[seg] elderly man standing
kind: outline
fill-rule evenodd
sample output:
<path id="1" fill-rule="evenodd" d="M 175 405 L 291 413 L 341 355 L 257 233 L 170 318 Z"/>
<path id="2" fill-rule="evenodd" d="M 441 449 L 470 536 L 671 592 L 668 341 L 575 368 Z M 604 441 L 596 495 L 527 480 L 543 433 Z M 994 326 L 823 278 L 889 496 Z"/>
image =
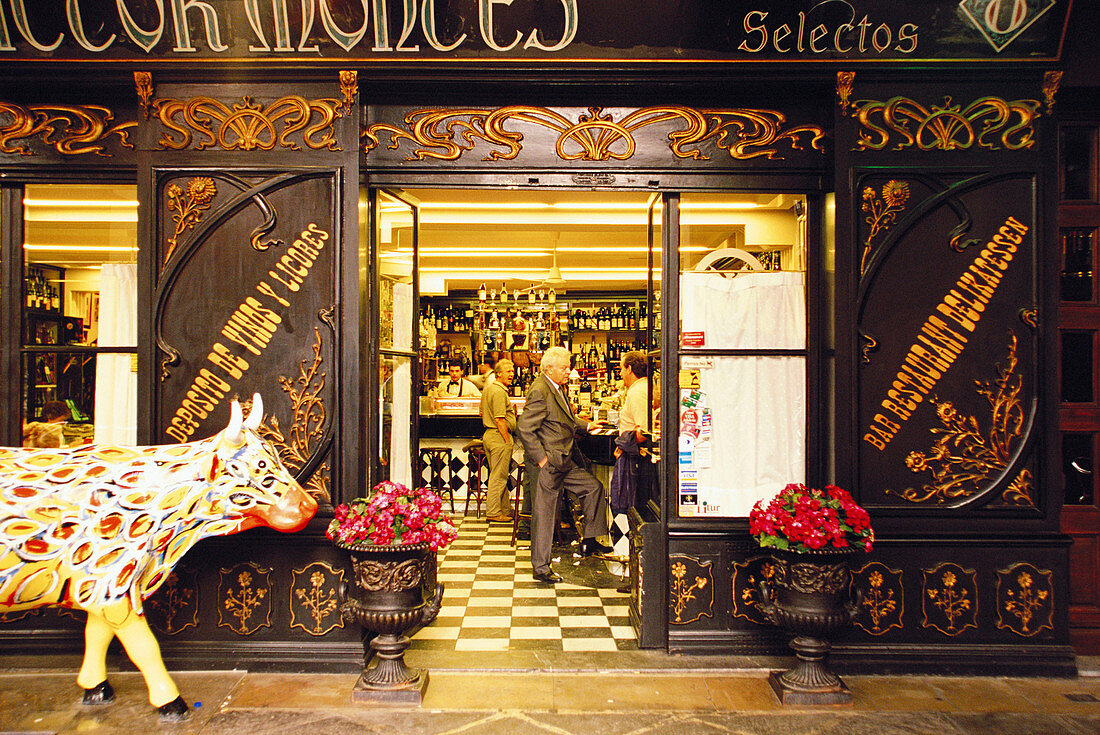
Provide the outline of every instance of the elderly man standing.
<path id="1" fill-rule="evenodd" d="M 489 465 L 489 476 L 486 497 L 486 511 L 489 522 L 507 523 L 512 521 L 508 506 L 508 481 L 514 444 L 513 437 L 517 424 L 516 412 L 510 400 L 508 390 L 514 378 L 514 365 L 509 359 L 499 359 L 493 369 L 496 378 L 486 385 L 481 395 L 480 412 L 485 429 L 482 439 Z"/>
<path id="2" fill-rule="evenodd" d="M 579 465 L 574 457 L 576 431 L 588 431 L 594 426 L 574 416 L 564 391 L 570 372 L 570 352 L 562 347 L 551 347 L 542 356 L 540 375 L 533 382 L 527 395 L 525 408 L 518 421 L 519 433 L 527 454 L 537 463 L 540 469 L 532 503 L 531 558 L 534 580 L 552 584 L 563 580 L 549 565 L 554 530 L 563 487 L 581 500 L 585 521 L 581 552 L 586 557 L 596 553 L 609 553 L 611 548 L 599 543 L 596 538 L 607 533 L 607 521 L 602 487 L 598 480 Z"/>

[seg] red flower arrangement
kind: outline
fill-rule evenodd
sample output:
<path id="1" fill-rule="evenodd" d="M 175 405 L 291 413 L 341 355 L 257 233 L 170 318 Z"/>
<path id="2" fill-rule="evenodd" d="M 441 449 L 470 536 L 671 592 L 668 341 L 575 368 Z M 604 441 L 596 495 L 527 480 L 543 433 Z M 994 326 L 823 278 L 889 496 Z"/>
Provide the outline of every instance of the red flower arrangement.
<path id="1" fill-rule="evenodd" d="M 872 548 L 874 537 L 868 513 L 854 501 L 848 492 L 830 484 L 823 489 L 809 489 L 801 484 L 789 484 L 764 507 L 763 501 L 757 502 L 750 513 L 750 531 L 760 546 L 804 552 L 825 548 L 853 548 L 861 546 L 868 553 Z"/>
<path id="2" fill-rule="evenodd" d="M 376 485 L 369 497 L 338 505 L 335 509 L 335 515 L 326 530 L 326 538 L 350 547 L 364 545 L 406 545 L 429 543 L 434 552 L 444 548 L 457 537 L 456 529 L 442 510 L 442 498 L 427 488 L 411 490 L 402 484 L 384 481 Z"/>

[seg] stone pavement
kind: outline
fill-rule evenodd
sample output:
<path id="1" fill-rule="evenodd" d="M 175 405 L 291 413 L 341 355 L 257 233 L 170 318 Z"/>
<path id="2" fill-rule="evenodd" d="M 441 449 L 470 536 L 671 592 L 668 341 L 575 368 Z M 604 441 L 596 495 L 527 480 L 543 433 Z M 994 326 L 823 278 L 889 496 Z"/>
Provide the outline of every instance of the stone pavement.
<path id="1" fill-rule="evenodd" d="M 590 735 L 733 733 L 752 735 L 934 733 L 938 735 L 1100 734 L 1100 672 L 1086 662 L 1076 678 L 945 677 L 927 676 L 845 676 L 856 702 L 845 707 L 795 707 L 779 705 L 767 685 L 767 668 L 734 666 L 698 666 L 702 659 L 660 655 L 665 664 L 648 670 L 619 668 L 600 671 L 549 665 L 532 670 L 433 668 L 423 707 L 387 707 L 350 702 L 355 674 L 281 674 L 234 671 L 173 673 L 185 699 L 195 705 L 190 720 L 175 724 L 159 722 L 146 700 L 146 690 L 138 673 L 112 670 L 111 679 L 119 699 L 103 707 L 82 706 L 74 670 L 35 668 L 32 662 L 0 662 L 0 733 L 181 733 L 265 735 L 293 732 L 335 734 L 432 733 Z"/>

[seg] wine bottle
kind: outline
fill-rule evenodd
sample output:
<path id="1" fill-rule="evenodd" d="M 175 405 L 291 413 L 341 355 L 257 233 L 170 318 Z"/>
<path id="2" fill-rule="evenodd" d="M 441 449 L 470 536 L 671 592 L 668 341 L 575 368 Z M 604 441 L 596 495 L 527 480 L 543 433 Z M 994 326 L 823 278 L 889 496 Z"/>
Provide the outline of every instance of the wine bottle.
<path id="1" fill-rule="evenodd" d="M 591 407 L 592 403 L 592 385 L 586 377 L 580 385 L 578 399 L 579 397 L 579 405 L 581 409 L 587 409 Z"/>

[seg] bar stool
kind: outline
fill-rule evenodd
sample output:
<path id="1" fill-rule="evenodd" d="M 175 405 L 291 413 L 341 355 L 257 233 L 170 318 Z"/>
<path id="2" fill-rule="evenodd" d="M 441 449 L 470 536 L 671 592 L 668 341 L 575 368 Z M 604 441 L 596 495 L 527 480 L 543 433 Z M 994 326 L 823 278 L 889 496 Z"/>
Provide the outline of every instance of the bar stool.
<path id="1" fill-rule="evenodd" d="M 513 525 L 510 546 L 515 547 L 517 538 L 520 518 L 530 519 L 530 514 L 521 514 L 525 465 L 522 463 L 517 463 L 513 460 L 516 466 L 516 475 L 514 481 L 513 487 L 515 491 L 515 496 L 513 512 Z M 513 479 L 510 473 L 508 482 L 513 483 Z"/>
<path id="2" fill-rule="evenodd" d="M 514 483 L 515 495 L 513 513 L 513 524 L 511 542 L 511 546 L 515 546 L 518 535 L 519 524 L 521 519 L 531 519 L 531 514 L 521 512 L 526 465 L 522 462 L 516 462 L 516 475 Z M 561 525 L 555 517 L 554 522 L 554 543 L 559 544 L 563 543 Z M 537 473 L 534 481 L 537 483 Z M 508 482 L 512 482 L 511 475 Z M 527 526 L 530 530 L 530 521 Z"/>
<path id="3" fill-rule="evenodd" d="M 479 438 L 470 442 L 462 448 L 468 454 L 468 475 L 466 501 L 463 515 L 468 515 L 471 498 L 475 501 L 475 518 L 481 516 L 481 507 L 485 497 L 485 488 L 482 483 L 482 472 L 484 468 L 486 475 L 485 481 L 487 485 L 489 468 L 487 455 L 484 450 L 483 443 Z"/>
<path id="4" fill-rule="evenodd" d="M 452 515 L 455 511 L 454 504 L 454 491 L 450 481 L 454 474 L 451 468 L 452 452 L 450 448 L 444 447 L 420 447 L 419 452 L 419 478 L 424 481 L 424 469 L 430 470 L 427 480 L 427 486 L 434 490 L 440 497 L 449 499 Z M 447 475 L 446 482 L 444 476 L 444 470 Z"/>

